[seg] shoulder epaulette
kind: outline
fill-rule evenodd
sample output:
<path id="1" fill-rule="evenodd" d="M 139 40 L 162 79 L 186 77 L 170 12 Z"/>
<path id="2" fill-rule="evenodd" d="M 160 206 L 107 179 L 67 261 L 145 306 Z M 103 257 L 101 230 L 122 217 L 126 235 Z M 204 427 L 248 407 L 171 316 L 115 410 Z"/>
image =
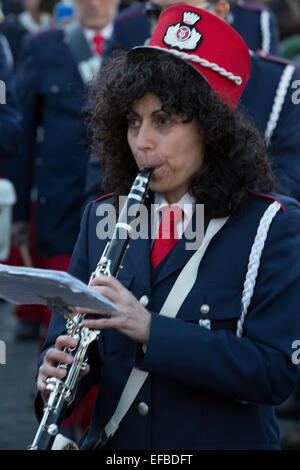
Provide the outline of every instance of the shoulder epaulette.
<path id="1" fill-rule="evenodd" d="M 120 13 L 116 19 L 116 22 L 120 22 L 139 16 L 144 15 L 144 9 L 142 6 L 138 5 L 139 6 L 132 7 L 127 9 Z"/>
<path id="2" fill-rule="evenodd" d="M 47 37 L 51 35 L 60 34 L 62 34 L 62 30 L 60 28 L 54 27 L 53 28 L 45 29 L 42 30 L 35 33 L 30 36 L 35 39 L 42 37 Z"/>
<path id="3" fill-rule="evenodd" d="M 269 11 L 269 9 L 262 5 L 238 1 L 235 5 L 241 9 L 253 12 L 260 13 L 263 11 Z"/>
<path id="4" fill-rule="evenodd" d="M 114 193 L 111 193 L 104 195 L 100 197 L 91 203 L 94 204 L 95 204 L 105 199 L 107 199 L 112 197 L 116 194 Z"/>
<path id="5" fill-rule="evenodd" d="M 274 194 L 264 193 L 260 193 L 247 189 L 247 191 L 251 194 L 255 195 L 262 198 L 268 199 L 273 201 L 277 201 L 281 206 L 283 212 L 284 212 L 285 214 L 286 210 L 283 203 L 280 198 L 280 195 Z"/>
<path id="6" fill-rule="evenodd" d="M 294 62 L 293 62 L 284 58 L 267 53 L 261 50 L 257 50 L 256 53 L 259 57 L 265 60 L 272 62 L 278 63 L 284 65 L 291 65 L 295 67 L 296 70 L 297 66 Z"/>

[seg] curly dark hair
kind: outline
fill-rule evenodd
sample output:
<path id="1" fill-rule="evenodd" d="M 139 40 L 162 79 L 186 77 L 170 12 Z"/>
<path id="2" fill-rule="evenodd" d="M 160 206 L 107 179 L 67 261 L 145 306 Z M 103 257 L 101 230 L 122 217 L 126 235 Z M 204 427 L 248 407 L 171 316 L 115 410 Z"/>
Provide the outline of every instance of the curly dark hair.
<path id="1" fill-rule="evenodd" d="M 93 140 L 93 152 L 99 157 L 104 174 L 102 189 L 106 192 L 113 192 L 118 196 L 127 194 L 138 170 L 127 141 L 127 117 L 131 110 L 134 101 L 143 97 L 148 91 L 159 96 L 165 112 L 183 114 L 188 122 L 194 118 L 199 125 L 199 132 L 204 133 L 205 139 L 205 151 L 203 167 L 195 174 L 190 184 L 189 191 L 198 203 L 205 204 L 205 209 L 211 217 L 220 217 L 228 215 L 237 209 L 246 198 L 248 190 L 259 192 L 268 192 L 272 190 L 274 182 L 264 143 L 257 132 L 239 112 L 234 112 L 216 96 L 206 81 L 194 68 L 170 54 L 154 50 L 141 48 L 130 54 L 122 53 L 110 60 L 102 70 L 97 82 L 91 90 L 89 124 Z"/>

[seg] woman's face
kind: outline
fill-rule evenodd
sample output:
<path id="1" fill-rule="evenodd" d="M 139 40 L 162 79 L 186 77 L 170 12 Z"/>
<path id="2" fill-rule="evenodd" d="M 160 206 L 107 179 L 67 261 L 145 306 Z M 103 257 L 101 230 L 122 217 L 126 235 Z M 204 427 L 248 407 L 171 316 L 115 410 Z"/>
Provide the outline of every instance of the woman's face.
<path id="1" fill-rule="evenodd" d="M 134 102 L 131 111 L 127 117 L 128 121 L 128 131 L 127 136 L 129 145 L 138 167 L 140 170 L 146 167 L 154 168 L 150 185 L 152 190 L 161 194 L 170 203 L 176 203 L 188 190 L 190 179 L 202 166 L 204 158 L 204 138 L 200 133 L 195 121 L 183 123 L 185 117 L 177 114 L 168 114 L 162 110 L 162 104 L 159 98 L 151 93 L 147 93 L 144 97 Z"/>

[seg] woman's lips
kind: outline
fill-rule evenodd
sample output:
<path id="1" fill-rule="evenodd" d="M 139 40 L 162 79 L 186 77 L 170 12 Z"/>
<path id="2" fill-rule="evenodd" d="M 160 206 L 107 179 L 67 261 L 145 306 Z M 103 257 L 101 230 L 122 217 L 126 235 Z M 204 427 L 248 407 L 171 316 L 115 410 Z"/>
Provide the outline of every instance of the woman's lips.
<path id="1" fill-rule="evenodd" d="M 155 165 L 151 164 L 145 165 L 141 168 L 151 168 L 153 169 L 152 176 L 153 179 L 153 176 L 157 174 L 163 166 L 165 164 L 161 163 L 163 164 L 157 164 Z"/>
<path id="2" fill-rule="evenodd" d="M 159 164 L 161 165 L 156 165 L 151 167 L 154 168 L 153 174 L 157 174 L 158 171 L 162 168 L 163 164 Z"/>

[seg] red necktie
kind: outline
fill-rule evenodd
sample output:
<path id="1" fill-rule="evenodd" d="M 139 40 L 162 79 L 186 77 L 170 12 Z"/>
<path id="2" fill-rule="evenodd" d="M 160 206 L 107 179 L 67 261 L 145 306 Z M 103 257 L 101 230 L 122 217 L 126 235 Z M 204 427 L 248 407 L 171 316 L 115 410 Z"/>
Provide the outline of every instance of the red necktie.
<path id="1" fill-rule="evenodd" d="M 93 38 L 94 50 L 97 55 L 102 56 L 103 54 L 103 49 L 105 40 L 103 36 L 100 34 L 95 34 Z"/>
<path id="2" fill-rule="evenodd" d="M 159 229 L 158 234 L 154 242 L 151 253 L 151 259 L 152 265 L 155 269 L 158 265 L 169 252 L 177 243 L 179 238 L 178 237 L 177 229 L 176 227 L 179 221 L 182 220 L 183 213 L 182 209 L 178 206 L 173 206 L 171 207 L 167 206 L 162 209 L 162 217 Z"/>

